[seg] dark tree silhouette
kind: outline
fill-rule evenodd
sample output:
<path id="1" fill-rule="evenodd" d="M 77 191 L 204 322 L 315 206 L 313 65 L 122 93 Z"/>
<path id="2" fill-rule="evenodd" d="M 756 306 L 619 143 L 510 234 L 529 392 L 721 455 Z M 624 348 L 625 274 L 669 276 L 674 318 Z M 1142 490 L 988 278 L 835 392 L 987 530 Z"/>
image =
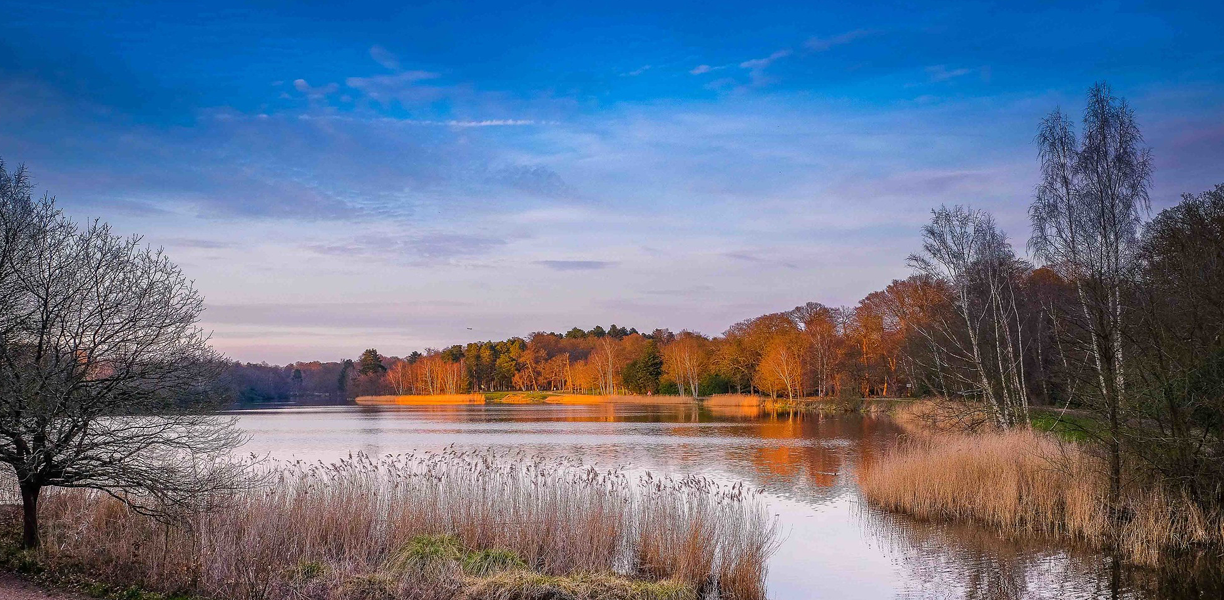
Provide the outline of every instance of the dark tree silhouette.
<path id="1" fill-rule="evenodd" d="M 242 439 L 230 420 L 208 415 L 215 383 L 224 363 L 197 324 L 204 300 L 163 252 L 143 246 L 137 237 L 116 237 L 104 223 L 77 224 L 61 214 L 48 196 L 35 200 L 24 168 L 9 174 L 0 162 L 0 461 L 11 465 L 18 480 L 24 506 L 24 546 L 38 546 L 38 502 L 41 490 L 48 486 L 91 488 L 106 492 L 145 514 L 165 516 L 239 483 L 240 466 L 229 458 Z"/>

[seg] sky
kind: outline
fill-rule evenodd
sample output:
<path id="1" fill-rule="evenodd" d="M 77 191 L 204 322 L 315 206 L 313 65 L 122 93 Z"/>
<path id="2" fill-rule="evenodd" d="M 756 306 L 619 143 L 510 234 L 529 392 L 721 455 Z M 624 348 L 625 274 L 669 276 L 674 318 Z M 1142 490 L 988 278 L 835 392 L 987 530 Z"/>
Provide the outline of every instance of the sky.
<path id="1" fill-rule="evenodd" d="M 372 346 L 388 356 L 475 340 L 613 324 L 719 334 L 736 321 L 814 301 L 845 306 L 909 273 L 904 259 L 920 247 L 919 228 L 940 204 L 963 204 L 992 211 L 1020 252 L 1029 238 L 1026 211 L 1038 176 L 1034 138 L 1039 119 L 1057 108 L 1079 117 L 1088 87 L 1105 80 L 1132 105 L 1154 156 L 1153 209 L 1224 182 L 1224 2 L 788 2 L 324 3 L 0 2 L 0 157 L 11 167 L 21 163 L 74 219 L 100 218 L 169 252 L 207 299 L 202 322 L 217 349 L 242 361 L 339 360 Z"/>

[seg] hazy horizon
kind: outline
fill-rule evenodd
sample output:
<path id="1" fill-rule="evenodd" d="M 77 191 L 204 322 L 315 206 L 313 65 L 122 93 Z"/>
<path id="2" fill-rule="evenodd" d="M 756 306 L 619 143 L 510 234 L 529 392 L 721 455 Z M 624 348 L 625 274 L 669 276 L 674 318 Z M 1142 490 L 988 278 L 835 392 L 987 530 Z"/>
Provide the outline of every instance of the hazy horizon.
<path id="1" fill-rule="evenodd" d="M 969 204 L 992 211 L 1020 253 L 1029 237 L 1026 211 L 1039 175 L 1033 138 L 1040 118 L 1059 106 L 1078 120 L 1088 86 L 1105 80 L 1132 105 L 1154 156 L 1153 210 L 1224 181 L 1224 49 L 1217 33 L 1224 9 L 1220 3 L 970 6 L 948 3 L 919 11 L 905 6 L 725 5 L 526 5 L 512 11 L 492 4 L 262 8 L 226 3 L 164 6 L 133 3 L 36 5 L 0 2 L 0 157 L 29 168 L 39 193 L 47 190 L 75 219 L 98 218 L 166 249 L 208 299 L 204 324 L 218 349 L 241 361 L 340 360 L 371 346 L 390 356 L 456 343 L 604 325 L 720 333 L 736 321 L 814 301 L 842 306 L 909 274 L 904 257 L 920 248 L 920 227 L 939 204 Z"/>

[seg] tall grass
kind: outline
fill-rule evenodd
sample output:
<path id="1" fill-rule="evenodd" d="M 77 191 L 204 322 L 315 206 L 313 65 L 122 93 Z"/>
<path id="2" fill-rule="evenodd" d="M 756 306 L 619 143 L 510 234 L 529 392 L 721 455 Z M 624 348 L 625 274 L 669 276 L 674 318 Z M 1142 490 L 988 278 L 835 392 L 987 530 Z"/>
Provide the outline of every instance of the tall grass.
<path id="1" fill-rule="evenodd" d="M 1207 515 L 1186 499 L 1171 496 L 1156 487 L 1131 485 L 1126 494 L 1123 521 L 1119 529 L 1112 528 L 1107 499 L 1108 488 L 1102 459 L 1076 444 L 1059 441 L 1046 433 L 1022 431 L 915 436 L 860 472 L 860 486 L 871 504 L 925 519 L 973 520 L 1009 533 L 1051 535 L 1099 548 L 1114 546 L 1136 564 L 1156 565 L 1176 552 L 1220 544 L 1224 539 L 1224 522 L 1219 515 Z"/>
<path id="2" fill-rule="evenodd" d="M 738 486 L 721 486 L 703 478 L 664 479 L 589 468 L 570 462 L 528 456 L 451 451 L 385 457 L 376 461 L 362 455 L 330 465 L 297 463 L 277 468 L 269 485 L 225 498 L 225 509 L 196 515 L 180 526 L 166 526 L 137 515 L 99 493 L 72 490 L 49 494 L 43 508 L 45 558 L 53 564 L 85 571 L 103 581 L 169 593 L 185 592 L 226 600 L 310 598 L 507 598 L 539 593 L 562 594 L 578 590 L 593 598 L 696 598 L 708 592 L 749 600 L 763 598 L 765 561 L 774 548 L 774 525 L 757 497 Z"/>

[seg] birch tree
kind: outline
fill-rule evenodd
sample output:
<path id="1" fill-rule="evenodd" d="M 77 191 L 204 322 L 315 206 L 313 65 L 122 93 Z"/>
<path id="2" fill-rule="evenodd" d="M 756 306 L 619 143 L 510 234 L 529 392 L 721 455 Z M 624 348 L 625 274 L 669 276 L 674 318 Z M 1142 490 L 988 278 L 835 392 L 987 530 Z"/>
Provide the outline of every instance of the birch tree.
<path id="1" fill-rule="evenodd" d="M 1015 257 L 1010 245 L 988 213 L 956 206 L 933 211 L 932 222 L 923 228 L 923 253 L 910 256 L 911 267 L 940 284 L 936 289 L 945 291 L 950 313 L 939 315 L 915 330 L 928 339 L 935 349 L 939 372 L 956 383 L 960 394 L 984 400 L 991 420 L 998 426 L 1006 428 L 1028 423 L 1028 394 L 1023 370 L 1024 342 L 1025 336 L 1016 301 L 1015 283 L 1028 266 Z"/>
<path id="2" fill-rule="evenodd" d="M 688 331 L 682 331 L 673 342 L 663 347 L 664 372 L 676 381 L 681 395 L 688 395 L 695 399 L 700 396 L 700 380 L 707 370 L 711 356 L 709 340 L 699 335 Z"/>
<path id="3" fill-rule="evenodd" d="M 1114 95 L 1108 84 L 1100 83 L 1090 88 L 1082 122 L 1082 139 L 1077 140 L 1070 118 L 1057 109 L 1042 121 L 1037 138 L 1042 177 L 1030 213 L 1033 229 L 1030 247 L 1036 256 L 1077 287 L 1078 311 L 1067 318 L 1077 329 L 1069 339 L 1079 347 L 1072 358 L 1087 363 L 1094 380 L 1095 403 L 1109 423 L 1107 445 L 1110 467 L 1110 496 L 1115 515 L 1119 514 L 1122 482 L 1122 428 L 1127 398 L 1125 327 L 1126 312 L 1125 285 L 1135 274 L 1139 229 L 1150 208 L 1151 157 L 1129 104 Z"/>

